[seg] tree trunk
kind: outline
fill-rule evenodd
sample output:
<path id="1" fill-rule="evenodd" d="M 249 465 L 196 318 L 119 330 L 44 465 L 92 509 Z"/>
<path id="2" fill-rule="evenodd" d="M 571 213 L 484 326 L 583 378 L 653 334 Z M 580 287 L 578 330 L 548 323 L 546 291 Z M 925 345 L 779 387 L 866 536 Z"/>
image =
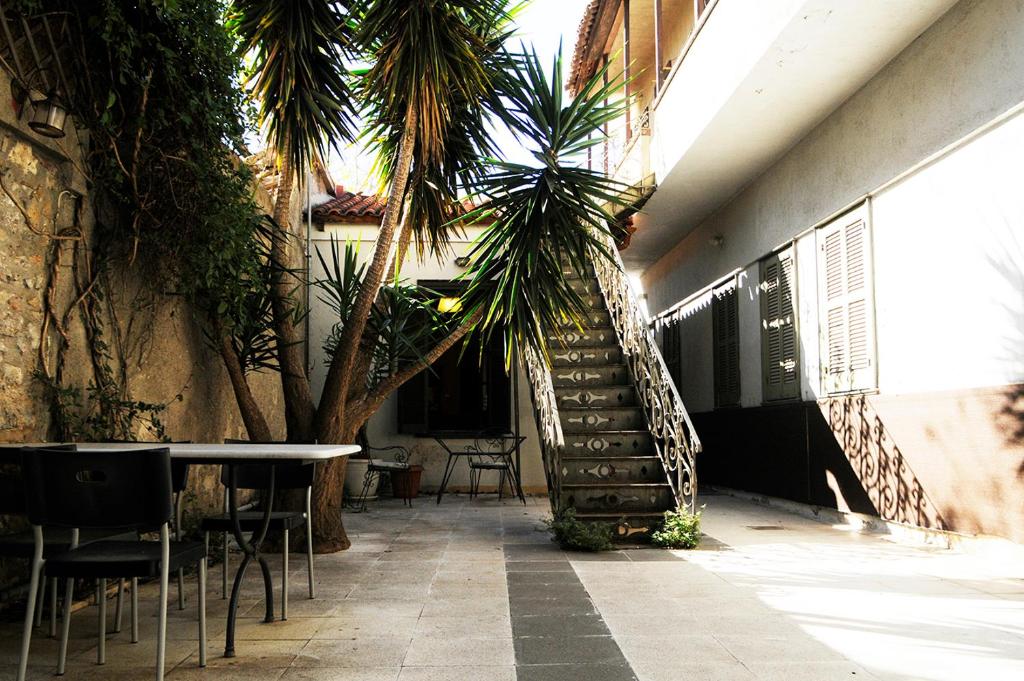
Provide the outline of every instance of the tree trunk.
<path id="1" fill-rule="evenodd" d="M 267 422 L 247 383 L 242 367 L 231 343 L 230 338 L 218 330 L 220 336 L 219 351 L 229 376 L 236 399 L 237 404 L 250 439 L 254 441 L 267 441 L 273 438 Z"/>
<path id="2" fill-rule="evenodd" d="M 299 269 L 294 261 L 294 250 L 290 219 L 291 200 L 294 171 L 288 149 L 291 141 L 286 139 L 281 160 L 281 177 L 272 217 L 284 232 L 283 236 L 274 239 L 271 250 L 271 257 L 275 265 L 275 272 L 273 280 L 273 308 L 285 410 L 288 439 L 294 441 L 309 441 L 314 439 L 315 408 L 306 371 L 301 332 L 294 322 L 296 310 L 299 306 L 293 297 L 303 284 L 293 273 Z"/>
<path id="3" fill-rule="evenodd" d="M 395 167 L 395 174 L 378 237 L 374 255 L 349 318 L 346 322 L 345 335 L 332 360 L 321 397 L 320 407 L 317 412 L 317 431 L 322 432 L 355 433 L 356 429 L 345 422 L 346 400 L 348 394 L 357 352 L 367 323 L 370 311 L 377 298 L 391 254 L 395 230 L 403 209 L 405 192 L 412 163 L 417 121 L 416 110 L 410 110 L 406 118 L 406 123 Z"/>

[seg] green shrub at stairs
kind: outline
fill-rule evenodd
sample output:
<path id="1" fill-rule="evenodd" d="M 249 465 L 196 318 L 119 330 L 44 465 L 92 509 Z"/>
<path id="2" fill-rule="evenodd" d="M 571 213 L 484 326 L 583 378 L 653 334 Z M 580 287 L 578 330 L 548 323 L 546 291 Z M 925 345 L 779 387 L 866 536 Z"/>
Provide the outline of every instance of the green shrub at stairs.
<path id="1" fill-rule="evenodd" d="M 691 513 L 687 510 L 682 509 L 678 511 L 666 511 L 662 527 L 651 534 L 652 543 L 660 548 L 681 549 L 692 549 L 697 547 L 700 541 L 701 533 L 700 527 L 702 510 Z"/>

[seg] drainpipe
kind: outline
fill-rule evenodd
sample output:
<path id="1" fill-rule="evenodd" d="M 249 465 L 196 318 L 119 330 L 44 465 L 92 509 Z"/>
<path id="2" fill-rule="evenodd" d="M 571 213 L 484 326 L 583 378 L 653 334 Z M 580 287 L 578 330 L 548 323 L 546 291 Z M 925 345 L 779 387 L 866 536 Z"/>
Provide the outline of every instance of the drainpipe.
<path id="1" fill-rule="evenodd" d="M 306 180 L 306 195 L 307 201 L 306 210 L 307 214 L 305 248 L 305 303 L 304 330 L 305 340 L 304 365 L 307 377 L 311 370 L 310 362 L 311 346 L 310 334 L 312 329 L 310 321 L 311 315 L 311 234 L 312 230 L 311 179 L 311 172 L 307 167 Z"/>

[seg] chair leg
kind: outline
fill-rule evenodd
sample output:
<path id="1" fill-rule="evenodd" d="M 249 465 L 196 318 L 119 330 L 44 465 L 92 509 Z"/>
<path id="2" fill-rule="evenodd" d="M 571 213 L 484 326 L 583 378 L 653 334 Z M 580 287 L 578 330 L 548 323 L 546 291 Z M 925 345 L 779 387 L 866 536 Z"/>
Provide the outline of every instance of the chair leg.
<path id="1" fill-rule="evenodd" d="M 289 530 L 284 528 L 283 533 L 282 575 L 282 602 L 281 621 L 287 620 L 288 602 L 288 575 L 289 569 L 288 565 L 289 555 Z"/>
<path id="2" fill-rule="evenodd" d="M 34 626 L 38 628 L 42 626 L 43 606 L 45 599 L 43 593 L 45 589 L 45 578 L 41 578 L 39 584 L 37 585 L 34 612 Z"/>
<path id="3" fill-rule="evenodd" d="M 176 541 L 182 541 L 183 537 L 182 526 L 183 519 L 182 508 L 182 499 L 180 493 L 175 496 L 175 523 L 174 528 Z M 178 608 L 179 612 L 185 609 L 184 585 L 184 575 L 183 568 L 178 568 L 177 573 Z"/>
<path id="4" fill-rule="evenodd" d="M 364 476 L 364 481 L 359 500 L 360 504 L 359 508 L 359 512 L 365 512 L 367 509 L 367 498 L 372 476 L 372 474 L 369 468 Z"/>
<path id="5" fill-rule="evenodd" d="M 57 622 L 58 594 L 58 583 L 56 578 L 50 578 L 50 610 L 49 633 L 49 637 L 55 639 L 57 636 Z"/>
<path id="6" fill-rule="evenodd" d="M 41 541 L 37 547 L 35 558 L 32 564 L 29 592 L 23 628 L 19 664 L 17 675 L 17 681 L 25 681 L 29 651 L 36 607 L 36 602 L 39 597 L 39 585 L 43 567 Z"/>
<path id="7" fill-rule="evenodd" d="M 156 681 L 163 681 L 166 651 L 167 609 L 167 603 L 169 580 L 169 532 L 168 527 L 165 523 L 161 529 L 162 556 L 160 566 L 160 592 L 158 622 L 156 674 Z"/>
<path id="8" fill-rule="evenodd" d="M 207 560 L 205 554 L 198 566 L 199 570 L 198 585 L 199 589 L 198 593 L 199 627 L 199 667 L 206 667 L 207 641 L 206 610 L 206 586 Z"/>
<path id="9" fill-rule="evenodd" d="M 115 607 L 115 614 L 114 633 L 120 633 L 122 628 L 123 603 L 124 585 L 124 579 L 122 578 L 118 580 L 117 586 L 118 592 Z"/>
<path id="10" fill-rule="evenodd" d="M 98 609 L 99 612 L 98 617 L 97 664 L 101 665 L 105 664 L 106 615 L 106 579 L 102 578 L 98 580 L 99 586 L 98 592 L 100 597 Z"/>
<path id="11" fill-rule="evenodd" d="M 499 471 L 498 496 L 499 501 L 501 501 L 503 497 L 503 491 L 505 484 L 505 470 Z"/>
<path id="12" fill-rule="evenodd" d="M 311 519 L 307 519 L 307 530 L 306 534 L 307 540 L 307 563 L 309 599 L 315 599 L 315 585 L 314 576 L 313 553 L 313 539 L 312 534 Z"/>
<path id="13" fill-rule="evenodd" d="M 69 578 L 65 580 L 65 592 L 63 606 L 63 611 L 59 644 L 58 656 L 57 675 L 63 675 L 65 671 L 70 628 L 74 581 L 73 579 Z"/>
<path id="14" fill-rule="evenodd" d="M 138 578 L 133 577 L 131 580 L 131 643 L 138 643 L 139 639 L 138 601 Z"/>

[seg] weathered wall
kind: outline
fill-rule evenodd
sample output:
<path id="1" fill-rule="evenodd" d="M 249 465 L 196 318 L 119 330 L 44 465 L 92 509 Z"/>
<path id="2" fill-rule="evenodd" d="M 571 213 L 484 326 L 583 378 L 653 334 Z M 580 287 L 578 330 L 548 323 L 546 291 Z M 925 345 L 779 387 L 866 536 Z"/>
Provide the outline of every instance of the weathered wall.
<path id="1" fill-rule="evenodd" d="M 61 319 L 73 302 L 74 250 L 79 249 L 79 266 L 83 266 L 92 230 L 92 210 L 80 164 L 79 139 L 69 120 L 68 135 L 56 143 L 36 135 L 19 120 L 11 103 L 9 79 L 0 73 L 0 178 L 6 191 L 0 192 L 0 442 L 46 441 L 51 434 L 50 407 L 41 383 L 33 377 L 45 365 L 51 375 L 55 371 L 57 333 L 52 324 L 44 333 L 44 311 L 49 304 Z M 110 306 L 121 333 L 114 334 L 108 319 L 108 343 L 118 335 L 127 371 L 127 383 L 133 400 L 168 404 L 161 418 L 170 439 L 215 442 L 227 437 L 246 436 L 227 377 L 218 357 L 210 352 L 188 306 L 178 299 L 151 291 L 146 285 L 146 273 L 135 266 L 110 273 Z M 69 345 L 65 361 L 64 382 L 84 389 L 92 375 L 87 345 L 76 309 L 65 324 Z M 215 467 L 195 467 L 188 493 L 187 517 L 220 507 L 220 492 Z M 283 435 L 283 411 L 278 377 L 272 373 L 252 377 L 252 387 L 276 433 Z M 76 203 L 83 237 L 55 242 L 52 235 L 72 228 Z M 0 567 L 0 587 L 24 574 L 23 565 Z"/>

